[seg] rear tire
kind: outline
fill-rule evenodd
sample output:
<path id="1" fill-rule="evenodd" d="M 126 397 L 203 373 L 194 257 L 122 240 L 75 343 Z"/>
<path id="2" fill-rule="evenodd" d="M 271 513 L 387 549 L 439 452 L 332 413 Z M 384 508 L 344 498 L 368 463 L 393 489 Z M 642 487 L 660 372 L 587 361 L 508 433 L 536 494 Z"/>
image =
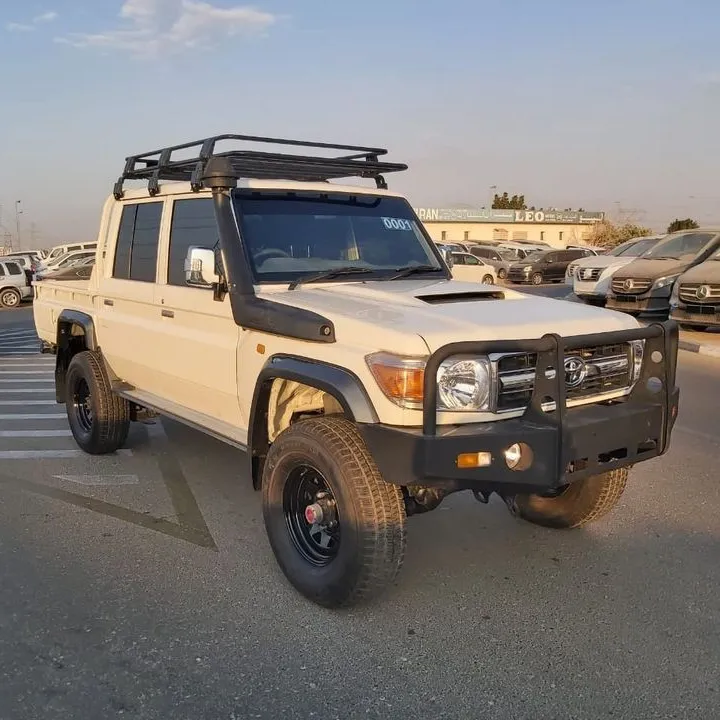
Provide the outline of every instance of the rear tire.
<path id="1" fill-rule="evenodd" d="M 111 390 L 110 383 L 101 360 L 93 351 L 83 351 L 73 356 L 66 374 L 66 409 L 71 430 L 76 443 L 86 453 L 96 455 L 113 453 L 124 445 L 128 436 L 130 424 L 130 406 L 126 400 L 118 396 Z"/>
<path id="2" fill-rule="evenodd" d="M 5 308 L 14 308 L 20 305 L 21 301 L 21 294 L 16 288 L 7 288 L 0 292 L 0 305 Z"/>
<path id="3" fill-rule="evenodd" d="M 621 468 L 572 482 L 560 496 L 546 497 L 532 494 L 516 496 L 508 499 L 508 506 L 513 514 L 531 523 L 555 529 L 568 529 L 577 528 L 600 519 L 612 510 L 617 504 L 625 489 L 628 476 L 628 468 Z"/>
<path id="4" fill-rule="evenodd" d="M 507 278 L 507 272 L 504 268 L 500 268 L 497 272 L 497 275 L 499 279 L 503 280 Z"/>
<path id="5" fill-rule="evenodd" d="M 535 285 L 539 285 L 543 283 L 543 277 L 541 273 L 537 272 L 532 275 L 531 280 L 532 284 Z"/>
<path id="6" fill-rule="evenodd" d="M 492 276 L 490 275 L 485 275 L 482 280 L 482 283 L 488 285 L 492 285 L 494 284 L 494 280 Z"/>
<path id="7" fill-rule="evenodd" d="M 315 603 L 329 608 L 346 607 L 364 602 L 378 595 L 395 580 L 403 562 L 406 542 L 405 511 L 401 489 L 385 482 L 354 425 L 343 418 L 318 418 L 300 421 L 281 433 L 270 448 L 264 468 L 262 483 L 264 520 L 270 543 L 280 568 L 297 591 Z M 308 508 L 323 503 L 322 520 L 310 522 L 305 514 Z"/>

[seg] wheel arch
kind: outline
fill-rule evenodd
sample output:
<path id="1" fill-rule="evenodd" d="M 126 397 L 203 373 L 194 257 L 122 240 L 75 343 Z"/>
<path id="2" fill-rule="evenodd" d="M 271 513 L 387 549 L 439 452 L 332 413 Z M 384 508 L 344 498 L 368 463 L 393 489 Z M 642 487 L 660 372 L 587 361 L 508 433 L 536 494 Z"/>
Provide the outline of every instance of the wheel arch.
<path id="1" fill-rule="evenodd" d="M 248 454 L 253 485 L 256 489 L 260 489 L 264 461 L 271 443 L 269 431 L 269 418 L 272 389 L 277 380 L 285 380 L 320 392 L 334 399 L 340 407 L 343 416 L 353 423 L 375 423 L 380 422 L 375 409 L 360 379 L 353 373 L 347 369 L 297 356 L 277 355 L 270 358 L 257 378 L 250 412 L 248 440 Z"/>
<path id="2" fill-rule="evenodd" d="M 89 314 L 74 310 L 63 310 L 58 317 L 56 339 L 56 359 L 55 378 L 56 402 L 64 403 L 67 370 L 72 359 L 77 353 L 86 350 L 96 351 L 98 349 L 93 319 Z"/>

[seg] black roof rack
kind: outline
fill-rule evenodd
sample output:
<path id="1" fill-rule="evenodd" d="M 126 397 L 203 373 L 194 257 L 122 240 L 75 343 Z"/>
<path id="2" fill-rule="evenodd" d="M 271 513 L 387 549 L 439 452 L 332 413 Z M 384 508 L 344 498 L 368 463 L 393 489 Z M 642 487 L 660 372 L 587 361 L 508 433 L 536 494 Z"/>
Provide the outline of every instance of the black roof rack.
<path id="1" fill-rule="evenodd" d="M 321 182 L 342 178 L 357 177 L 374 179 L 378 188 L 388 188 L 383 175 L 387 173 L 407 170 L 407 165 L 378 160 L 380 156 L 387 154 L 386 149 L 232 134 L 224 134 L 127 157 L 124 170 L 114 187 L 114 196 L 119 200 L 123 195 L 124 180 L 148 180 L 148 190 L 152 196 L 158 193 L 160 180 L 189 181 L 194 191 L 199 191 L 203 186 L 203 174 L 211 158 L 223 158 L 227 160 L 238 177 Z M 217 142 L 228 140 L 326 150 L 343 151 L 341 155 L 324 156 L 262 151 L 245 149 L 215 152 Z M 174 152 L 196 148 L 196 156 L 182 159 L 173 159 Z"/>

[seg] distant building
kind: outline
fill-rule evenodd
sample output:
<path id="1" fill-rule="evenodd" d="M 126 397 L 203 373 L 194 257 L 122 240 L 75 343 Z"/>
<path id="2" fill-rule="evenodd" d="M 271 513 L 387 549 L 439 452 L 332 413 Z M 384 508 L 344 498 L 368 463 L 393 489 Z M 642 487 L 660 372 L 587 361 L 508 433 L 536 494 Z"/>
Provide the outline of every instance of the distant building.
<path id="1" fill-rule="evenodd" d="M 594 224 L 603 220 L 606 215 L 602 212 L 543 210 L 501 210 L 480 208 L 474 209 L 462 209 L 423 207 L 414 209 L 433 239 L 438 242 L 453 242 L 493 240 L 543 242 L 555 247 L 564 247 L 570 244 L 583 244 L 587 242 Z"/>

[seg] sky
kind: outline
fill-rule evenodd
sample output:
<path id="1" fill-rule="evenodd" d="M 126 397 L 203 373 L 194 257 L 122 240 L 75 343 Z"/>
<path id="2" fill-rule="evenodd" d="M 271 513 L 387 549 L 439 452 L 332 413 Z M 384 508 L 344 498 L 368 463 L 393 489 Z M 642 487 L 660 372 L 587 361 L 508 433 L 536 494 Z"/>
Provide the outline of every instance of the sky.
<path id="1" fill-rule="evenodd" d="M 236 0 L 0 0 L 0 223 L 14 235 L 16 200 L 20 200 L 21 239 L 28 248 L 32 232 L 36 246 L 96 238 L 100 209 L 128 155 L 224 132 L 234 132 L 387 147 L 390 159 L 408 163 L 409 171 L 388 177 L 391 188 L 405 193 L 415 207 L 486 206 L 494 184 L 501 191 L 524 194 L 529 205 L 606 211 L 637 210 L 647 225 L 659 230 L 675 217 L 693 216 L 700 224 L 720 223 L 720 42 L 720 3 L 709 0 L 606 0 L 602 4 L 572 0 L 446 0 L 440 3 L 423 0 L 256 0 L 251 6 Z"/>

